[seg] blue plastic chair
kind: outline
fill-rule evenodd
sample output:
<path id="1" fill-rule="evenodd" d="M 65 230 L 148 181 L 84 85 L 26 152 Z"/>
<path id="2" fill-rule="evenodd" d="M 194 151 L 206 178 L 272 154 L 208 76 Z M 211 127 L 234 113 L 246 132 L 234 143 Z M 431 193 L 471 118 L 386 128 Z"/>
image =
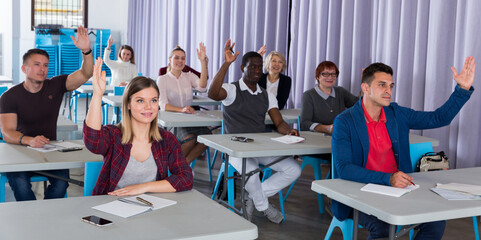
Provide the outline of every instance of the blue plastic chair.
<path id="1" fill-rule="evenodd" d="M 353 231 L 353 219 L 346 219 L 342 221 L 338 220 L 334 215 L 324 239 L 330 239 L 331 236 L 335 228 L 338 227 L 341 231 L 343 235 L 344 239 L 352 239 Z M 431 142 L 420 143 L 410 144 L 410 154 L 412 166 L 413 171 L 414 171 L 417 163 L 423 154 L 434 151 Z M 414 239 L 414 230 L 410 230 L 409 234 L 410 240 Z M 334 165 L 331 169 L 332 178 L 335 178 L 335 168 Z M 401 227 L 402 226 L 398 226 L 398 232 Z M 363 226 L 358 226 L 361 227 Z"/>
<path id="2" fill-rule="evenodd" d="M 92 193 L 98 178 L 103 162 L 85 162 L 84 179 L 84 190 L 83 195 L 86 196 L 92 196 Z"/>
<path id="3" fill-rule="evenodd" d="M 113 114 L 111 124 L 115 124 L 121 121 L 121 111 L 120 107 L 114 107 L 113 110 Z M 121 86 L 115 86 L 114 89 L 114 95 L 117 96 L 122 96 L 124 92 L 125 88 L 124 86 L 120 87 Z M 106 120 L 107 122 L 108 116 L 108 105 L 106 105 L 106 111 L 105 111 L 107 115 Z M 118 118 L 118 122 L 117 120 Z"/>

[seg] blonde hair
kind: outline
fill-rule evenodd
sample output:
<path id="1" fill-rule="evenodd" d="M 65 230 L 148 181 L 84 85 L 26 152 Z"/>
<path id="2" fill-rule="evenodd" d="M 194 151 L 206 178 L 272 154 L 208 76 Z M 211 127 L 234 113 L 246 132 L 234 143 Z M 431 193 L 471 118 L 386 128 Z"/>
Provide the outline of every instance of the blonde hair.
<path id="1" fill-rule="evenodd" d="M 171 53 L 169 57 L 169 61 L 172 57 L 173 56 L 175 51 L 182 51 L 185 55 L 185 51 L 178 45 L 171 51 Z M 172 69 L 170 62 L 170 60 L 168 66 L 167 71 L 168 72 L 170 72 Z"/>
<path id="2" fill-rule="evenodd" d="M 283 64 L 281 72 L 284 72 L 287 66 L 286 65 L 286 60 L 285 56 L 281 53 L 276 51 L 271 51 L 266 57 L 264 61 L 264 68 L 268 73 L 269 69 L 270 63 L 273 56 L 278 56 L 280 58 L 283 63 Z"/>
<path id="3" fill-rule="evenodd" d="M 122 134 L 122 144 L 127 144 L 132 142 L 134 135 L 132 127 L 131 113 L 128 107 L 131 100 L 132 95 L 144 89 L 152 87 L 157 91 L 157 94 L 159 94 L 159 90 L 155 81 L 150 78 L 143 76 L 137 76 L 130 81 L 126 87 L 124 91 L 122 105 L 122 119 L 118 126 L 120 127 Z M 158 114 L 151 123 L 150 127 L 149 136 L 150 137 L 149 142 L 152 142 L 152 140 L 158 141 L 162 140 L 157 124 L 158 120 Z"/>

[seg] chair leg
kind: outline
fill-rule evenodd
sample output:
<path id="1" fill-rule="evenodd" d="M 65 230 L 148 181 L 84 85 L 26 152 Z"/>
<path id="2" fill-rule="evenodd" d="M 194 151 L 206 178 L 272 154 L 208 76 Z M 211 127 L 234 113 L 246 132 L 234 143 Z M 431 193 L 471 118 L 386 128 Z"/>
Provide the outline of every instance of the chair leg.
<path id="1" fill-rule="evenodd" d="M 335 228 L 338 227 L 341 231 L 343 235 L 343 239 L 352 239 L 353 231 L 353 220 L 351 219 L 345 219 L 344 221 L 340 221 L 335 217 L 333 217 L 331 223 L 325 236 L 324 240 L 329 240 Z"/>
<path id="2" fill-rule="evenodd" d="M 478 217 L 474 216 L 472 218 L 474 231 L 475 237 L 476 240 L 480 240 L 478 227 L 477 218 Z"/>
<path id="3" fill-rule="evenodd" d="M 315 180 L 321 180 L 322 178 L 321 172 L 321 168 L 320 164 L 315 164 L 311 165 L 313 167 L 315 178 Z M 319 211 L 322 215 L 324 212 L 324 206 L 323 195 L 321 194 L 317 194 L 319 210 Z"/>
<path id="4" fill-rule="evenodd" d="M 5 186 L 7 182 L 7 177 L 2 174 L 0 174 L 0 202 L 5 202 L 5 197 L 6 191 Z"/>
<path id="5" fill-rule="evenodd" d="M 223 162 L 219 171 L 218 177 L 214 188 L 213 193 L 211 197 L 212 201 L 213 199 L 214 201 L 217 194 L 220 183 L 222 181 L 222 177 L 224 173 L 224 164 Z"/>
<path id="6" fill-rule="evenodd" d="M 206 156 L 208 165 L 209 181 L 210 182 L 212 182 L 212 174 L 210 154 L 210 149 L 208 146 L 205 153 L 206 153 Z"/>

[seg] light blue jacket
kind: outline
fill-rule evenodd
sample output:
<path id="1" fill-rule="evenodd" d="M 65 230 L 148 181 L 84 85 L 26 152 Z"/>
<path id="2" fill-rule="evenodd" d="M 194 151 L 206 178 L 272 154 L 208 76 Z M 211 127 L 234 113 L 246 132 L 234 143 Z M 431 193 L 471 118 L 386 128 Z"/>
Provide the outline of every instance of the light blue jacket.
<path id="1" fill-rule="evenodd" d="M 335 170 L 335 177 L 363 183 L 373 183 L 386 185 L 390 185 L 390 178 L 392 174 L 369 170 L 365 168 L 367 161 L 369 149 L 369 138 L 365 119 L 360 98 L 356 104 L 339 115 L 334 121 L 332 141 L 332 154 Z M 448 125 L 457 114 L 470 97 L 474 89 L 466 90 L 456 86 L 454 91 L 446 103 L 434 111 L 430 112 L 416 111 L 412 109 L 400 106 L 396 103 L 391 103 L 388 107 L 384 107 L 384 111 L 386 116 L 386 127 L 390 137 L 394 154 L 399 170 L 408 173 L 412 172 L 412 168 L 409 150 L 409 129 L 429 129 L 436 128 Z M 333 201 L 331 208 L 334 215 L 340 220 L 350 217 L 352 209 L 340 203 Z"/>

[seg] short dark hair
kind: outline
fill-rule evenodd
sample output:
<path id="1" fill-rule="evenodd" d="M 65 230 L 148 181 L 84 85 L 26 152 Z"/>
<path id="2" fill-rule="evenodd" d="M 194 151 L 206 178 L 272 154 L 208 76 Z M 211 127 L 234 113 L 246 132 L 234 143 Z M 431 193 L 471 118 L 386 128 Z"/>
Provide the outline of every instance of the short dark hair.
<path id="1" fill-rule="evenodd" d="M 244 66 L 245 67 L 251 58 L 260 58 L 262 62 L 262 57 L 259 53 L 252 51 L 245 53 L 242 59 L 242 66 Z"/>
<path id="2" fill-rule="evenodd" d="M 49 55 L 45 50 L 39 49 L 34 48 L 27 51 L 23 56 L 23 64 L 25 64 L 29 58 L 33 55 L 37 54 L 45 56 L 48 60 L 49 59 Z"/>
<path id="3" fill-rule="evenodd" d="M 122 45 L 119 50 L 118 54 L 118 58 L 121 59 L 121 51 L 124 49 L 129 50 L 131 53 L 131 57 L 130 62 L 133 64 L 135 64 L 135 56 L 134 51 L 132 47 L 128 45 Z"/>
<path id="4" fill-rule="evenodd" d="M 317 78 L 321 73 L 323 71 L 327 69 L 330 69 L 334 68 L 336 72 L 336 74 L 339 74 L 339 70 L 335 63 L 334 63 L 330 61 L 322 61 L 317 67 L 315 71 L 315 76 L 316 80 Z"/>
<path id="5" fill-rule="evenodd" d="M 383 63 L 377 62 L 379 63 L 374 63 L 365 68 L 362 74 L 361 84 L 362 83 L 367 83 L 369 86 L 374 78 L 374 74 L 377 72 L 381 72 L 389 74 L 392 76 L 393 74 L 393 69 L 389 66 Z"/>

